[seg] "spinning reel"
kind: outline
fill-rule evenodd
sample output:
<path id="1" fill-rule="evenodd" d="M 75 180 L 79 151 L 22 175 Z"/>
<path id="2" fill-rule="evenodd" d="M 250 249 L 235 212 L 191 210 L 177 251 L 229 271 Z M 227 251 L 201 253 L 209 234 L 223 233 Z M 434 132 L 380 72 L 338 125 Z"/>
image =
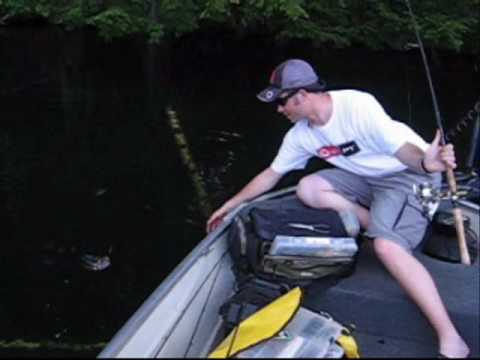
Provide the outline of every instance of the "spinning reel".
<path id="1" fill-rule="evenodd" d="M 432 183 L 426 182 L 419 184 L 413 184 L 413 191 L 416 197 L 419 201 L 425 213 L 431 218 L 437 209 L 441 201 L 448 200 L 452 201 L 454 203 L 469 196 L 472 191 L 477 190 L 469 184 L 470 180 L 465 186 L 459 185 L 456 192 L 452 192 L 447 186 L 435 187 Z M 472 180 L 478 180 L 478 175 L 474 173 Z"/>

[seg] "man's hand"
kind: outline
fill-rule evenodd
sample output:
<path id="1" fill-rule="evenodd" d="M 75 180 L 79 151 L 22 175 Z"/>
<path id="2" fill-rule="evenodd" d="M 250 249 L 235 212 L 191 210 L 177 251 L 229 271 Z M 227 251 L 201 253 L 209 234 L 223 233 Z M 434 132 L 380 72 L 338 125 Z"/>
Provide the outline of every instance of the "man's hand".
<path id="1" fill-rule="evenodd" d="M 425 169 L 429 172 L 442 172 L 447 170 L 447 168 L 455 169 L 457 167 L 454 149 L 452 144 L 440 145 L 441 133 L 438 129 L 436 135 L 430 146 L 426 151 L 423 161 L 423 165 Z"/>
<path id="2" fill-rule="evenodd" d="M 206 229 L 207 233 L 209 233 L 217 228 L 223 221 L 223 219 L 227 213 L 231 210 L 225 203 L 224 205 L 213 213 L 208 220 Z"/>

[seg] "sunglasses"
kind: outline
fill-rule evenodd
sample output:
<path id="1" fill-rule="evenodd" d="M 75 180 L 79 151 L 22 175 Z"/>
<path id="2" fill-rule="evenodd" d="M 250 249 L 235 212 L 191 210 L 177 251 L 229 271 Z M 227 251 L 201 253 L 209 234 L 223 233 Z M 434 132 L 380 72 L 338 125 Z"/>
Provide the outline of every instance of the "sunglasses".
<path id="1" fill-rule="evenodd" d="M 299 90 L 300 89 L 295 89 L 288 92 L 286 92 L 280 95 L 274 102 L 275 105 L 284 107 L 287 103 L 289 99 L 295 95 Z"/>

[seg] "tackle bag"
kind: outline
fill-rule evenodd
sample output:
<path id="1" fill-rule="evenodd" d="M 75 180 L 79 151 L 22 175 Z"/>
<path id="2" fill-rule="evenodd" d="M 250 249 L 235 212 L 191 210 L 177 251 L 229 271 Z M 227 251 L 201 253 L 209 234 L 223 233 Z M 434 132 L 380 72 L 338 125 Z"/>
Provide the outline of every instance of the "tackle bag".
<path id="1" fill-rule="evenodd" d="M 242 358 L 339 358 L 344 356 L 348 358 L 359 358 L 358 349 L 355 339 L 351 336 L 350 331 L 326 313 L 316 313 L 301 307 L 303 294 L 301 288 L 297 287 L 277 297 L 257 311 L 236 322 L 235 326 L 218 346 L 209 354 L 208 358 L 227 358 L 231 357 Z"/>
<path id="2" fill-rule="evenodd" d="M 443 209 L 436 212 L 431 223 L 426 232 L 423 242 L 423 253 L 432 257 L 445 261 L 455 263 L 461 263 L 461 259 L 455 224 L 454 216 L 451 209 Z M 469 217 L 464 216 L 464 226 L 467 249 L 472 263 L 476 261 L 479 251 L 478 240 L 476 235 L 472 228 Z"/>
<path id="3" fill-rule="evenodd" d="M 220 308 L 219 312 L 223 321 L 223 328 L 226 334 L 230 333 L 234 327 L 251 315 L 277 298 L 291 290 L 289 285 L 282 283 L 266 281 L 251 275 L 236 284 L 237 290 Z"/>
<path id="4" fill-rule="evenodd" d="M 252 203 L 240 211 L 234 219 L 228 236 L 230 253 L 234 261 L 234 270 L 239 277 L 254 273 L 259 278 L 270 281 L 279 281 L 292 286 L 307 286 L 313 280 L 331 275 L 344 276 L 350 274 L 354 266 L 358 247 L 355 238 L 359 231 L 358 219 L 352 213 L 341 213 L 328 209 L 316 209 L 306 206 L 294 195 L 288 195 L 284 197 Z"/>

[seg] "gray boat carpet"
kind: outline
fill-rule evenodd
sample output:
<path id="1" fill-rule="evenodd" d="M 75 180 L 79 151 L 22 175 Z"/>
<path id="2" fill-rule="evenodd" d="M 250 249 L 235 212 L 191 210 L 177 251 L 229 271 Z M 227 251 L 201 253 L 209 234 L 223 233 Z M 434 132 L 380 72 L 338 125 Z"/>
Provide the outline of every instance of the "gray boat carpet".
<path id="1" fill-rule="evenodd" d="M 366 241 L 362 244 L 355 272 L 350 276 L 333 284 L 331 280 L 320 280 L 307 289 L 303 306 L 315 311 L 327 311 L 338 321 L 346 325 L 352 324 L 355 328 L 354 335 L 358 343 L 362 357 L 435 357 L 437 353 L 437 342 L 435 334 L 424 317 L 375 257 L 370 243 Z M 471 357 L 479 357 L 480 324 L 479 319 L 479 278 L 480 269 L 478 261 L 470 266 L 449 263 L 431 258 L 418 251 L 414 254 L 430 271 L 453 321 L 471 348 Z"/>

